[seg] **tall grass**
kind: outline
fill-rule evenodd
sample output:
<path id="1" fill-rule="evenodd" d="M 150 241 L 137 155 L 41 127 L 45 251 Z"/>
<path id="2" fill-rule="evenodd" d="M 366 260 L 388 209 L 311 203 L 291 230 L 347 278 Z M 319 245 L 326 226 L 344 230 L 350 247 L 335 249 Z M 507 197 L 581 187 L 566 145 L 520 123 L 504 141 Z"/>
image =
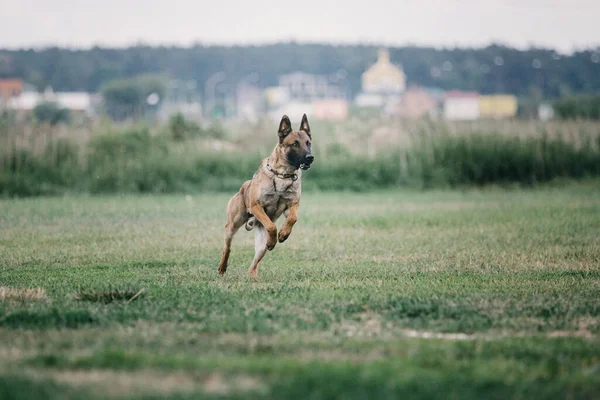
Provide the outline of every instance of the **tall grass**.
<path id="1" fill-rule="evenodd" d="M 124 129 L 107 126 L 75 135 L 53 128 L 18 127 L 11 125 L 0 129 L 0 193 L 6 196 L 28 196 L 74 192 L 102 193 L 234 191 L 255 172 L 261 158 L 268 156 L 264 150 L 248 149 L 231 142 L 202 138 L 183 139 L 166 132 L 152 132 L 145 126 L 132 126 Z M 329 140 L 324 147 L 315 137 L 316 162 L 303 183 L 305 189 L 336 190 L 366 190 L 399 186 L 434 187 L 515 183 L 523 185 L 531 185 L 559 178 L 580 178 L 600 176 L 600 136 L 582 130 L 576 135 L 549 134 L 545 129 L 536 134 L 518 135 L 468 130 L 463 134 L 433 125 L 428 129 L 413 135 L 408 144 L 394 144 L 376 151 L 352 152 L 343 140 Z"/>

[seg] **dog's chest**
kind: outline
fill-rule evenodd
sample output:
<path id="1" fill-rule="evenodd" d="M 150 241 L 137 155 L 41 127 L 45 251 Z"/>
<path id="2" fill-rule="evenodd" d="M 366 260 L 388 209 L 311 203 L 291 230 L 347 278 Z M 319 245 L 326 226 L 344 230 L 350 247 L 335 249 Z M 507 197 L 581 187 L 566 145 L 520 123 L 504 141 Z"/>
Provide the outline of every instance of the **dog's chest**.
<path id="1" fill-rule="evenodd" d="M 262 190 L 262 195 L 261 195 L 263 207 L 268 215 L 276 218 L 284 212 L 287 208 L 298 200 L 300 184 L 299 180 L 295 181 L 291 181 L 290 179 L 275 179 L 269 184 L 264 184 Z"/>

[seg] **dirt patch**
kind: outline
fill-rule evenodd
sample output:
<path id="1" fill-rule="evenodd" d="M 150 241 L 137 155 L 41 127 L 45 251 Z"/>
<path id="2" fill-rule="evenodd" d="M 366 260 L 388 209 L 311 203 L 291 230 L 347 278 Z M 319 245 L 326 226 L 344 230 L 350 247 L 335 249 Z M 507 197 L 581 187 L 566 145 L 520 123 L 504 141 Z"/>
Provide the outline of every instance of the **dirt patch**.
<path id="1" fill-rule="evenodd" d="M 592 339 L 594 336 L 590 330 L 589 331 L 589 326 L 594 322 L 590 319 L 582 319 L 578 321 L 578 329 L 574 331 L 562 330 L 550 332 L 548 335 L 550 337 L 579 337 L 587 339 Z"/>
<path id="2" fill-rule="evenodd" d="M 163 396 L 173 394 L 183 394 L 201 391 L 214 394 L 226 394 L 234 392 L 249 392 L 259 390 L 262 386 L 258 379 L 244 375 L 227 376 L 220 374 L 214 374 L 203 376 L 191 373 L 165 373 L 153 370 L 133 371 L 81 370 L 70 370 L 68 371 L 34 371 L 32 375 L 51 378 L 57 382 L 99 393 L 107 397 L 120 397 L 135 394 L 149 394 Z"/>
<path id="3" fill-rule="evenodd" d="M 0 287 L 0 301 L 42 301 L 47 300 L 45 289 L 40 287 L 32 288 L 22 288 Z"/>
<path id="4" fill-rule="evenodd" d="M 371 313 L 361 313 L 358 320 L 344 320 L 338 328 L 348 337 L 382 337 L 389 331 L 389 327 L 382 323 L 381 317 L 379 315 Z"/>
<path id="5" fill-rule="evenodd" d="M 473 340 L 478 337 L 474 335 L 470 335 L 462 333 L 440 333 L 428 331 L 414 330 L 405 330 L 402 332 L 404 336 L 412 338 L 433 339 L 439 339 L 452 341 Z"/>
<path id="6" fill-rule="evenodd" d="M 203 380 L 203 389 L 206 393 L 219 394 L 227 394 L 233 392 L 250 392 L 259 390 L 262 386 L 259 380 L 250 376 L 242 375 L 231 377 L 227 379 L 221 374 L 212 374 Z"/>
<path id="7" fill-rule="evenodd" d="M 131 393 L 148 393 L 163 394 L 192 392 L 200 385 L 193 377 L 183 373 L 169 374 L 163 374 L 151 371 L 135 372 L 119 372 L 99 370 L 78 370 L 76 371 L 60 371 L 52 372 L 48 375 L 57 382 L 79 387 L 87 387 L 93 389 L 94 392 L 113 397 L 121 396 Z"/>

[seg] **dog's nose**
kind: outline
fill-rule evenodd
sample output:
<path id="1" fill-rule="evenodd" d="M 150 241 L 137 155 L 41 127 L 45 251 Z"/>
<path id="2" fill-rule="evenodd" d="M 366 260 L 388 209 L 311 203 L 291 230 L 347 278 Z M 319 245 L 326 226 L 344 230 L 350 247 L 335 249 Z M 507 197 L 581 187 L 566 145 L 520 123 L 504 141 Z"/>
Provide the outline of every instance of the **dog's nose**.
<path id="1" fill-rule="evenodd" d="M 306 156 L 306 161 L 310 163 L 312 163 L 314 160 L 314 156 L 311 154 L 310 154 Z"/>

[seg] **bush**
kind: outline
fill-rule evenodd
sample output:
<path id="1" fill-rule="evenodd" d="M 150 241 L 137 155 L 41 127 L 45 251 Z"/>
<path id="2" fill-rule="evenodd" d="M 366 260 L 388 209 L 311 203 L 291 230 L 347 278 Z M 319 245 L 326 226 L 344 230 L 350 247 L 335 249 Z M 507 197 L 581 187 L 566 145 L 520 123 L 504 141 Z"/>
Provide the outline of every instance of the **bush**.
<path id="1" fill-rule="evenodd" d="M 163 163 L 169 154 L 167 143 L 160 136 L 151 136 L 148 130 L 143 128 L 121 132 L 113 132 L 92 138 L 88 146 L 88 155 L 87 174 L 90 178 L 88 182 L 88 187 L 91 192 L 145 192 L 152 191 L 151 184 L 148 180 L 147 171 L 148 167 Z"/>
<path id="2" fill-rule="evenodd" d="M 169 122 L 168 124 L 171 135 L 174 140 L 182 140 L 186 138 L 188 129 L 188 125 L 182 113 L 178 113 L 173 115 L 169 118 Z"/>
<path id="3" fill-rule="evenodd" d="M 518 183 L 524 185 L 530 185 L 540 182 L 545 182 L 558 178 L 580 178 L 600 175 L 600 142 L 593 146 L 584 146 L 577 148 L 572 144 L 560 139 L 550 139 L 545 136 L 525 138 L 484 134 L 473 134 L 454 137 L 439 137 L 410 151 L 411 166 L 419 171 L 421 181 L 425 187 L 444 185 L 482 185 L 496 183 Z"/>
<path id="4" fill-rule="evenodd" d="M 185 116 L 180 113 L 176 113 L 169 118 L 168 127 L 170 134 L 172 139 L 176 141 L 180 141 L 197 136 L 205 136 L 205 132 L 201 129 L 200 125 L 193 121 L 186 120 Z"/>
<path id="5" fill-rule="evenodd" d="M 595 96 L 582 96 L 565 98 L 554 103 L 554 109 L 556 117 L 560 119 L 581 119 L 600 120 L 600 95 Z"/>
<path id="6" fill-rule="evenodd" d="M 69 123 L 71 118 L 70 112 L 68 109 L 59 107 L 56 103 L 52 102 L 44 102 L 37 105 L 33 110 L 33 114 L 36 120 L 43 123 L 48 123 L 54 125 L 61 123 Z"/>
<path id="7" fill-rule="evenodd" d="M 7 128 L 8 127 L 16 124 L 17 119 L 16 114 L 13 110 L 2 109 L 1 111 L 0 109 L 0 136 L 3 136 Z"/>
<path id="8" fill-rule="evenodd" d="M 223 139 L 227 136 L 226 135 L 224 128 L 217 122 L 216 122 L 212 124 L 204 131 L 204 136 L 216 139 Z"/>
<path id="9" fill-rule="evenodd" d="M 174 146 L 167 135 L 151 135 L 147 128 L 135 128 L 122 132 L 112 132 L 95 136 L 83 146 L 69 139 L 50 139 L 42 152 L 33 153 L 30 149 L 14 149 L 1 153 L 0 194 L 27 196 L 79 191 L 95 193 L 112 193 L 236 191 L 244 181 L 251 178 L 265 154 L 198 151 L 189 146 Z M 579 147 L 563 139 L 550 139 L 545 135 L 523 138 L 511 136 L 477 133 L 457 136 L 425 136 L 411 148 L 402 150 L 390 149 L 373 157 L 353 155 L 341 145 L 329 145 L 324 156 L 318 156 L 303 185 L 305 189 L 360 191 L 401 186 L 416 186 L 420 188 L 496 184 L 512 184 L 531 185 L 560 178 L 580 178 L 600 176 L 600 140 L 584 137 Z M 171 128 L 180 129 L 181 118 L 174 117 Z"/>

